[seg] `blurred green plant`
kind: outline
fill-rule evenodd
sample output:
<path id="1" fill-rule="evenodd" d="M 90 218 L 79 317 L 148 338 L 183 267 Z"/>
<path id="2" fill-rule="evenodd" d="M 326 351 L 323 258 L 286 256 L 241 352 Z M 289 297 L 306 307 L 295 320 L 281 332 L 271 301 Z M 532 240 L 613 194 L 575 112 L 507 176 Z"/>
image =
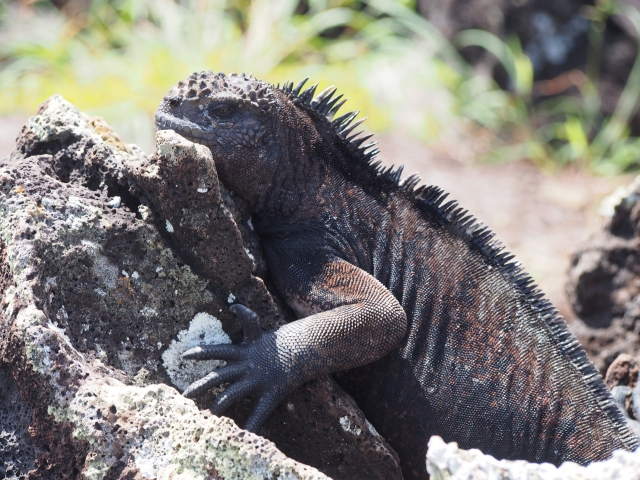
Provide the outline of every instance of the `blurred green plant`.
<path id="1" fill-rule="evenodd" d="M 494 129 L 510 130 L 515 139 L 510 138 L 503 147 L 493 149 L 487 156 L 488 160 L 499 161 L 529 158 L 544 166 L 558 167 L 575 161 L 588 170 L 602 174 L 615 174 L 640 168 L 640 138 L 630 136 L 629 122 L 638 110 L 640 95 L 640 49 L 613 114 L 607 117 L 601 115 L 598 87 L 604 28 L 609 17 L 614 14 L 626 15 L 640 35 L 640 12 L 629 4 L 615 4 L 612 0 L 598 0 L 590 10 L 589 48 L 586 72 L 572 71 L 564 74 L 565 79 L 555 79 L 578 88 L 579 95 L 556 96 L 540 102 L 533 102 L 534 85 L 532 64 L 523 51 L 517 37 L 503 41 L 489 32 L 478 30 L 469 30 L 459 33 L 454 41 L 458 47 L 479 46 L 492 53 L 507 71 L 511 84 L 511 101 L 504 103 L 505 107 L 489 127 Z M 473 111 L 466 114 L 473 117 Z M 463 94 L 461 98 L 470 97 Z"/>
<path id="2" fill-rule="evenodd" d="M 144 143 L 151 135 L 149 117 L 170 86 L 194 71 L 209 69 L 228 72 L 250 72 L 274 83 L 310 77 L 323 82 L 333 80 L 350 99 L 349 107 L 366 111 L 370 118 L 369 128 L 379 131 L 394 125 L 408 130 L 427 140 L 433 140 L 450 124 L 452 97 L 447 85 L 439 78 L 444 56 L 458 56 L 453 49 L 428 22 L 415 13 L 412 1 L 376 0 L 363 7 L 357 0 L 308 0 L 301 11 L 299 0 L 92 0 L 88 11 L 67 18 L 45 1 L 37 1 L 31 7 L 13 1 L 0 10 L 0 115 L 17 111 L 33 112 L 39 103 L 54 93 L 59 93 L 83 109 L 104 116 L 119 130 L 132 132 L 127 139 Z M 424 108 L 433 98 L 437 98 L 438 108 Z"/>
<path id="3" fill-rule="evenodd" d="M 436 144 L 449 136 L 449 145 L 488 135 L 491 139 L 473 153 L 492 162 L 529 158 L 546 168 L 574 163 L 598 173 L 611 174 L 640 167 L 640 140 L 630 136 L 628 123 L 636 112 L 640 90 L 640 61 L 636 60 L 615 112 L 608 119 L 601 116 L 598 81 L 604 26 L 611 13 L 625 13 L 640 33 L 640 13 L 632 7 L 615 5 L 612 0 L 598 0 L 591 10 L 587 72 L 568 72 L 565 80 L 577 86 L 581 95 L 553 97 L 541 102 L 534 101 L 533 67 L 517 38 L 502 40 L 486 31 L 470 30 L 459 33 L 452 45 L 433 25 L 415 12 L 414 0 L 304 0 L 92 0 L 87 11 L 65 16 L 45 0 L 0 3 L 0 115 L 18 111 L 32 113 L 41 101 L 58 92 L 84 110 L 104 117 L 129 140 L 150 148 L 153 125 L 150 117 L 169 87 L 192 72 L 202 70 L 250 72 L 275 84 L 308 76 L 325 84 L 333 80 L 350 99 L 349 108 L 365 111 L 369 116 L 368 128 L 378 132 L 392 127 Z M 456 48 L 480 46 L 494 55 L 510 77 L 510 90 L 501 90 L 489 76 L 477 74 L 458 54 Z"/>

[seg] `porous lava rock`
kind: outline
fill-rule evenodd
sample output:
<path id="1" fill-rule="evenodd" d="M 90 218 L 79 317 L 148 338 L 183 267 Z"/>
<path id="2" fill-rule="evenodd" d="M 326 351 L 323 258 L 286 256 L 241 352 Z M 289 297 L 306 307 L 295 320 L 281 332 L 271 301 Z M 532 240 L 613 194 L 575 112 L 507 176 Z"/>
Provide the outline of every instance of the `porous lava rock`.
<path id="1" fill-rule="evenodd" d="M 576 249 L 572 257 L 566 287 L 567 296 L 578 318 L 571 324 L 572 329 L 600 371 L 604 373 L 614 360 L 623 352 L 633 356 L 640 356 L 640 179 L 636 179 L 631 185 L 616 192 L 602 205 L 606 218 L 604 226 Z"/>
<path id="2" fill-rule="evenodd" d="M 219 183 L 209 151 L 170 132 L 159 132 L 156 155 L 150 156 L 123 142 L 101 119 L 87 116 L 57 95 L 46 101 L 22 129 L 13 153 L 0 163 L 0 415 L 0 457 L 6 478 L 176 479 L 235 478 L 336 478 L 401 478 L 396 455 L 368 423 L 355 404 L 330 378 L 319 379 L 291 394 L 273 414 L 258 436 L 238 428 L 251 409 L 251 400 L 242 401 L 225 417 L 213 416 L 206 408 L 213 394 L 196 402 L 180 396 L 180 390 L 221 363 L 182 361 L 181 352 L 200 343 L 240 341 L 243 331 L 227 307 L 239 302 L 257 311 L 267 329 L 294 319 L 287 307 L 269 292 L 264 280 L 265 264 L 246 207 Z"/>
<path id="3" fill-rule="evenodd" d="M 35 468 L 36 459 L 41 452 L 34 442 L 29 433 L 29 426 L 31 422 L 31 411 L 20 397 L 17 385 L 11 375 L 7 365 L 0 365 L 0 478 L 10 480 L 27 479 L 29 472 Z"/>
<path id="4" fill-rule="evenodd" d="M 620 479 L 636 480 L 640 479 L 640 451 L 630 452 L 622 450 L 614 451 L 612 458 L 601 462 L 594 462 L 585 467 L 572 462 L 565 462 L 558 467 L 548 463 L 537 464 L 519 460 L 498 460 L 475 449 L 467 450 L 460 449 L 455 442 L 445 443 L 439 436 L 434 436 L 429 440 L 427 456 L 427 470 L 431 475 L 431 480 L 483 480 L 490 479 L 513 480 L 587 480 Z"/>
<path id="5" fill-rule="evenodd" d="M 610 366 L 607 371 L 605 378 L 606 385 L 610 390 L 618 386 L 627 386 L 634 389 L 638 382 L 638 376 L 640 369 L 640 363 L 638 359 L 626 354 L 621 354 Z"/>
<path id="6" fill-rule="evenodd" d="M 633 431 L 640 436 L 640 385 L 638 382 L 638 375 L 640 368 L 640 360 L 627 354 L 621 354 L 611 365 L 608 369 L 606 374 L 605 381 L 607 385 L 611 390 L 612 395 Z"/>

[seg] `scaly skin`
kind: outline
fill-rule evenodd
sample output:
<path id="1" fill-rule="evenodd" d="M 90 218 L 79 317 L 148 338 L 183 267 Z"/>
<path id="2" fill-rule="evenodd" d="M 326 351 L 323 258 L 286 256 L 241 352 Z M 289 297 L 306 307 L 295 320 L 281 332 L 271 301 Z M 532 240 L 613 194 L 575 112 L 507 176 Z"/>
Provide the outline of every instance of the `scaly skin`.
<path id="1" fill-rule="evenodd" d="M 484 229 L 435 187 L 416 187 L 418 179 L 412 176 L 399 183 L 400 171 L 382 170 L 372 162 L 371 144 L 361 148 L 362 137 L 348 137 L 355 114 L 329 121 L 340 105 L 330 89 L 312 100 L 315 87 L 302 92 L 288 83 L 280 89 L 250 77 L 203 72 L 190 77 L 168 92 L 156 114 L 157 129 L 169 128 L 210 148 L 221 180 L 248 203 L 264 249 L 271 279 L 300 319 L 273 331 L 262 332 L 256 314 L 240 305 L 232 307 L 244 324 L 245 338 L 241 344 L 202 346 L 185 353 L 186 358 L 228 360 L 228 365 L 190 386 L 183 394 L 191 396 L 224 382 L 232 383 L 211 408 L 218 415 L 239 398 L 254 396 L 258 402 L 245 427 L 255 431 L 287 394 L 310 379 L 335 371 L 342 386 L 354 396 L 371 422 L 399 454 L 405 478 L 426 478 L 425 456 L 428 439 L 435 433 L 466 448 L 477 448 L 496 457 L 555 463 L 570 460 L 581 463 L 608 458 L 616 448 L 633 449 L 638 445 L 598 374 L 555 310 L 511 258 Z"/>

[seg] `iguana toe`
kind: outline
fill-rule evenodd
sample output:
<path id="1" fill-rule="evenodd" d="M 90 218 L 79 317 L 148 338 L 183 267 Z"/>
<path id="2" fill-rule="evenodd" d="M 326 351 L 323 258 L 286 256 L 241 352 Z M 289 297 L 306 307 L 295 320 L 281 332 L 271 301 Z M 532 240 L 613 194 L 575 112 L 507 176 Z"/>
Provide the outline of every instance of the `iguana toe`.
<path id="1" fill-rule="evenodd" d="M 231 311 L 238 316 L 242 324 L 245 341 L 250 341 L 257 340 L 263 333 L 258 315 L 255 312 L 244 306 L 239 304 L 235 304 L 230 307 Z"/>
<path id="2" fill-rule="evenodd" d="M 183 392 L 183 396 L 190 398 L 196 397 L 208 390 L 222 384 L 222 383 L 235 381 L 241 377 L 246 373 L 246 369 L 239 366 L 226 366 L 212 372 L 188 386 Z"/>
<path id="3" fill-rule="evenodd" d="M 229 308 L 238 316 L 242 324 L 244 337 L 242 343 L 234 345 L 223 344 L 199 346 L 191 349 L 183 354 L 183 358 L 197 360 L 226 360 L 229 364 L 212 372 L 188 386 L 182 394 L 189 398 L 195 397 L 214 387 L 230 382 L 230 386 L 217 397 L 210 409 L 213 414 L 221 415 L 235 402 L 247 396 L 255 397 L 257 405 L 247 421 L 248 430 L 256 431 L 287 393 L 298 385 L 288 381 L 287 370 L 278 357 L 274 331 L 264 332 L 261 327 L 260 320 L 257 314 L 245 306 L 237 304 Z"/>
<path id="4" fill-rule="evenodd" d="M 212 359 L 221 360 L 235 360 L 241 358 L 242 354 L 238 345 L 220 344 L 216 344 L 214 345 L 198 346 L 184 352 L 181 358 L 193 360 L 208 360 Z"/>
<path id="5" fill-rule="evenodd" d="M 261 397 L 252 413 L 245 423 L 244 429 L 256 433 L 271 413 L 278 405 L 283 398 L 276 391 L 272 391 Z"/>
<path id="6" fill-rule="evenodd" d="M 255 381 L 248 380 L 244 380 L 239 383 L 233 384 L 218 396 L 213 404 L 210 408 L 211 412 L 216 415 L 221 415 L 235 402 L 249 395 L 258 386 Z"/>

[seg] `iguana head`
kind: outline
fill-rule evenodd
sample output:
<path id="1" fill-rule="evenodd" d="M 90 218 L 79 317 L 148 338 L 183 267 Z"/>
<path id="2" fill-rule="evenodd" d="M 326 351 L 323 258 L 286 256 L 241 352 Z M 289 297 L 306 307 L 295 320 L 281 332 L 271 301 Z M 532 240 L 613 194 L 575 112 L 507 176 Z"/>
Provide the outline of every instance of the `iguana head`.
<path id="1" fill-rule="evenodd" d="M 170 90 L 161 103 L 156 113 L 156 128 L 161 129 L 172 129 L 186 138 L 210 147 L 220 179 L 246 199 L 255 198 L 267 191 L 300 191 L 305 182 L 324 182 L 321 176 L 331 169 L 341 170 L 350 178 L 356 170 L 363 170 L 365 175 L 376 176 L 379 172 L 377 165 L 370 163 L 377 150 L 365 151 L 375 144 L 360 146 L 370 136 L 358 137 L 361 132 L 350 135 L 358 123 L 349 125 L 358 112 L 352 112 L 332 121 L 333 116 L 342 105 L 341 95 L 334 97 L 335 88 L 330 87 L 314 98 L 315 86 L 302 91 L 305 80 L 294 88 L 291 82 L 277 87 L 243 74 L 214 74 L 209 71 L 192 74 Z M 294 189 L 284 184 L 288 181 L 296 182 Z M 398 182 L 395 172 L 391 180 Z"/>
<path id="2" fill-rule="evenodd" d="M 276 102 L 273 87 L 266 83 L 241 75 L 214 74 L 210 71 L 193 74 L 173 87 L 164 98 L 156 112 L 156 129 L 171 129 L 192 141 L 206 145 L 211 149 L 218 172 L 225 182 L 239 171 L 251 170 L 261 166 L 266 167 L 269 159 L 269 135 L 275 127 L 274 122 L 273 109 Z"/>

